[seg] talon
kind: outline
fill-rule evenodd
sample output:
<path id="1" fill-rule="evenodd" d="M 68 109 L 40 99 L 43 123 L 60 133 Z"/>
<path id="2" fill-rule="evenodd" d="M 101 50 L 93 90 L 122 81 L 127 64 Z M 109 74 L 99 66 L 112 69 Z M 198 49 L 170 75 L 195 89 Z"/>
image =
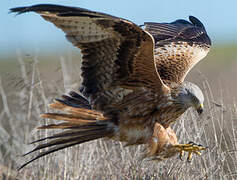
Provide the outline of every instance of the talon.
<path id="1" fill-rule="evenodd" d="M 182 150 L 181 149 L 179 157 L 182 162 L 183 160 L 184 151 Z"/>
<path id="2" fill-rule="evenodd" d="M 200 156 L 201 154 L 201 152 L 197 151 L 195 152 L 194 153 Z"/>
<path id="3" fill-rule="evenodd" d="M 191 163 L 192 153 L 190 151 L 188 154 L 187 162 L 190 163 Z"/>
<path id="4" fill-rule="evenodd" d="M 196 144 L 192 141 L 188 142 L 188 144 L 192 145 Z"/>
<path id="5" fill-rule="evenodd" d="M 201 152 L 199 151 L 206 150 L 207 148 L 199 144 L 197 144 L 193 142 L 190 141 L 188 144 L 182 144 L 174 145 L 174 147 L 178 149 L 176 150 L 180 152 L 179 158 L 182 160 L 183 160 L 184 151 L 188 152 L 188 154 L 187 161 L 190 162 L 191 162 L 193 152 L 194 153 L 198 155 L 201 155 Z"/>

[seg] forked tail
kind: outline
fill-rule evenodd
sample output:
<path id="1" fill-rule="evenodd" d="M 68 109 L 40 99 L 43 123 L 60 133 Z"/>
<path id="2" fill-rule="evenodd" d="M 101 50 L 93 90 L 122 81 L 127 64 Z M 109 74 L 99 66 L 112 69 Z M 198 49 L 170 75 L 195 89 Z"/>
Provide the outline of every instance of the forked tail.
<path id="1" fill-rule="evenodd" d="M 102 113 L 92 110 L 87 100 L 78 94 L 74 92 L 70 92 L 69 96 L 63 95 L 62 98 L 64 99 L 57 99 L 49 106 L 54 109 L 66 112 L 67 113 L 46 113 L 41 116 L 45 118 L 64 121 L 57 124 L 51 124 L 38 127 L 38 129 L 64 129 L 64 131 L 32 142 L 32 144 L 40 142 L 44 142 L 38 145 L 31 151 L 23 155 L 24 156 L 36 151 L 47 148 L 47 150 L 41 152 L 35 157 L 21 166 L 19 170 L 35 160 L 49 154 L 62 149 L 79 144 L 103 137 L 110 136 L 113 134 L 113 128 L 110 121 L 104 117 Z"/>

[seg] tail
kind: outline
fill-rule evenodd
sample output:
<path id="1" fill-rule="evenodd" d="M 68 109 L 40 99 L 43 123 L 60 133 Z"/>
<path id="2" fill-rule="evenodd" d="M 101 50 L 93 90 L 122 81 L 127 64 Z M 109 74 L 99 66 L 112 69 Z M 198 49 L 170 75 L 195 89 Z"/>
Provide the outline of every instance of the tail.
<path id="1" fill-rule="evenodd" d="M 46 113 L 42 115 L 43 118 L 47 118 L 57 120 L 61 120 L 65 122 L 55 124 L 51 124 L 39 127 L 37 129 L 65 129 L 65 131 L 34 141 L 31 144 L 42 142 L 44 143 L 38 145 L 31 151 L 23 155 L 24 156 L 39 150 L 47 148 L 47 150 L 41 152 L 35 157 L 22 165 L 18 170 L 22 169 L 24 167 L 30 163 L 44 156 L 62 149 L 79 144 L 100 138 L 112 135 L 114 129 L 110 125 L 110 121 L 101 113 L 91 109 L 88 101 L 84 98 L 78 94 L 74 92 L 70 92 L 69 96 L 63 95 L 62 98 L 64 99 L 55 99 L 54 103 L 50 104 L 50 107 L 54 109 L 66 112 L 67 113 Z M 46 143 L 45 140 L 49 140 Z"/>

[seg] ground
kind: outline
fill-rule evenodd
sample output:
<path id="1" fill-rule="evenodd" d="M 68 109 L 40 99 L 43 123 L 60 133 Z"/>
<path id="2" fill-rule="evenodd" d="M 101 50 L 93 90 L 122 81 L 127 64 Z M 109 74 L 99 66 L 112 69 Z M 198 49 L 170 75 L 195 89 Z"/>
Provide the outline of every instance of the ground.
<path id="1" fill-rule="evenodd" d="M 70 50 L 67 52 L 54 53 L 54 55 L 48 54 L 36 58 L 34 53 L 27 55 L 21 52 L 17 54 L 0 60 L 0 169 L 0 177 L 3 179 L 7 177 L 14 179 L 87 179 L 195 179 L 233 179 L 237 177 L 237 139 L 237 128 L 236 91 L 237 93 L 236 74 L 237 63 L 236 54 L 236 45 L 229 46 L 221 46 L 213 48 L 207 58 L 191 71 L 187 80 L 194 82 L 203 90 L 205 97 L 205 111 L 202 117 L 198 117 L 195 111 L 189 109 L 184 115 L 173 127 L 177 133 L 180 143 L 184 143 L 190 141 L 196 142 L 208 147 L 207 151 L 203 153 L 201 157 L 194 156 L 191 163 L 179 160 L 178 156 L 164 162 L 148 161 L 141 161 L 140 156 L 144 146 L 136 146 L 129 148 L 124 148 L 122 144 L 118 142 L 99 140 L 80 145 L 54 154 L 40 160 L 36 161 L 19 172 L 15 170 L 26 159 L 19 156 L 33 147 L 26 143 L 32 140 L 50 133 L 49 131 L 38 131 L 33 128 L 46 122 L 38 116 L 48 110 L 47 104 L 54 98 L 58 97 L 62 94 L 71 90 L 75 90 L 79 87 L 80 81 L 80 60 L 78 51 Z"/>

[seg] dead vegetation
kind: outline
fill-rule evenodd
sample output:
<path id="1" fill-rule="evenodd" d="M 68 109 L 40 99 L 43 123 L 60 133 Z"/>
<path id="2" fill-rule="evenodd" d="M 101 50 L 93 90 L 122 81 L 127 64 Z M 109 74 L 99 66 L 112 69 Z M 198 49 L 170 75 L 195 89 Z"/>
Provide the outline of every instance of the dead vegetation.
<path id="1" fill-rule="evenodd" d="M 19 179 L 233 179 L 237 178 L 237 130 L 236 123 L 237 119 L 236 102 L 229 104 L 225 104 L 225 98 L 221 89 L 218 99 L 213 96 L 211 87 L 206 78 L 202 77 L 202 84 L 198 84 L 203 90 L 205 94 L 205 112 L 203 116 L 199 118 L 193 110 L 188 110 L 180 121 L 174 124 L 175 129 L 180 143 L 186 143 L 190 141 L 196 142 L 208 147 L 207 151 L 203 153 L 201 157 L 194 156 L 192 162 L 182 161 L 177 157 L 171 159 L 163 162 L 149 161 L 141 161 L 139 158 L 143 150 L 143 146 L 136 146 L 125 149 L 121 143 L 112 141 L 99 140 L 87 143 L 58 152 L 36 161 L 19 172 L 14 171 L 26 159 L 19 156 L 32 148 L 28 143 L 33 140 L 51 133 L 50 131 L 35 131 L 34 128 L 40 124 L 46 124 L 45 120 L 38 118 L 41 113 L 49 111 L 47 104 L 54 98 L 73 89 L 75 90 L 79 87 L 80 61 L 74 62 L 69 55 L 66 59 L 61 57 L 59 61 L 49 62 L 43 62 L 36 57 L 25 56 L 18 53 L 17 70 L 11 73 L 1 74 L 0 80 L 0 162 L 4 168 L 0 168 L 1 177 L 8 179 L 14 178 Z"/>

